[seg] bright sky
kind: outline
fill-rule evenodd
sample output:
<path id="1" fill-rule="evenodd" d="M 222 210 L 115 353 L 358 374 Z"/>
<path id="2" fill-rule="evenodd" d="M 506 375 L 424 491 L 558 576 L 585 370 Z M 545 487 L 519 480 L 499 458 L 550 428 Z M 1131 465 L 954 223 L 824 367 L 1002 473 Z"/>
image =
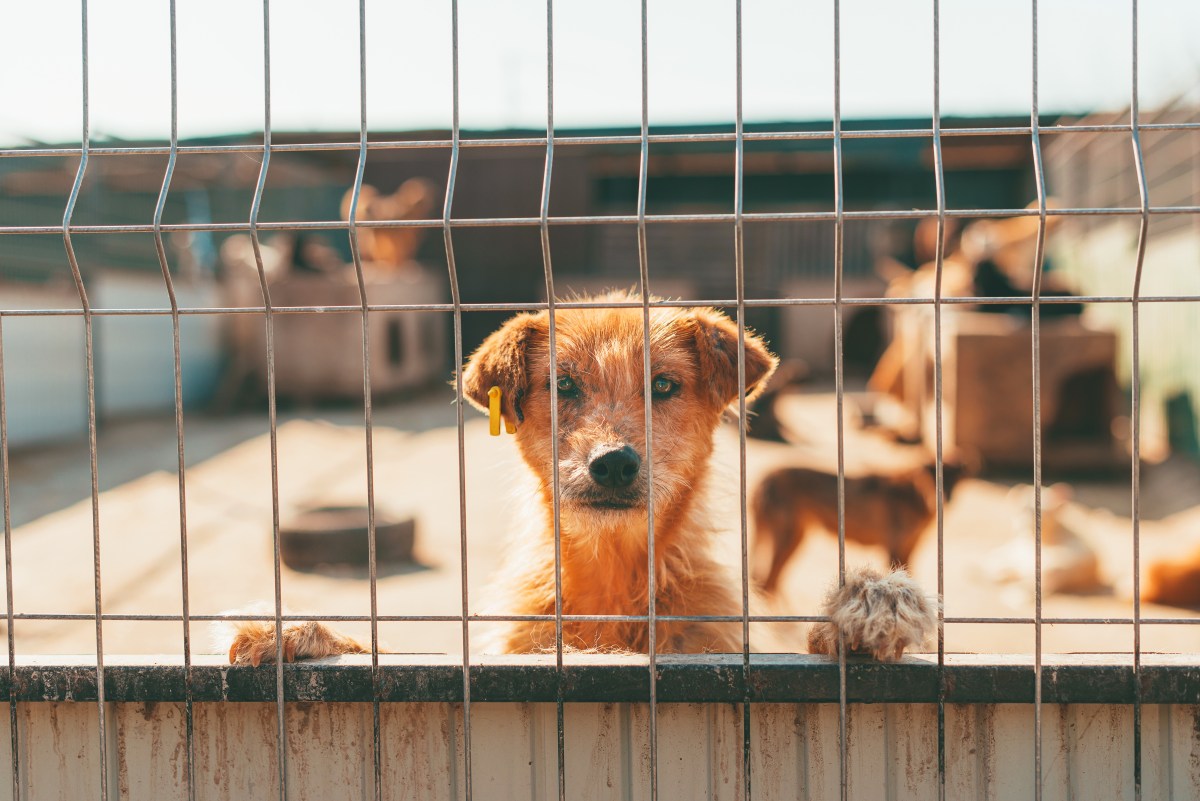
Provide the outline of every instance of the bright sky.
<path id="1" fill-rule="evenodd" d="M 276 0 L 271 7 L 272 116 L 274 130 L 358 130 L 358 0 Z M 263 28 L 261 4 L 247 0 L 178 0 L 179 117 L 181 137 L 262 130 L 263 124 Z M 79 141 L 81 125 L 80 0 L 39 0 L 6 4 L 0 27 L 0 141 Z M 89 10 L 90 107 L 93 138 L 167 138 L 171 118 L 168 0 L 92 0 Z M 546 126 L 546 6 L 539 0 L 460 0 L 461 112 L 464 129 Z M 640 119 L 640 0 L 560 0 L 555 5 L 555 107 L 557 128 L 638 124 Z M 833 17 L 831 0 L 746 0 L 744 4 L 744 108 L 747 121 L 827 119 L 833 114 Z M 932 0 L 841 0 L 842 109 L 845 117 L 930 116 L 933 107 Z M 448 128 L 451 108 L 449 0 L 406 2 L 367 0 L 368 118 L 373 130 Z M 649 0 L 650 124 L 731 121 L 735 106 L 734 0 Z M 941 0 L 941 93 L 943 114 L 1029 113 L 1031 94 L 1031 10 L 1029 1 Z M 1039 4 L 1039 97 L 1044 112 L 1121 109 L 1129 103 L 1131 79 L 1131 13 L 1129 0 L 1043 0 Z M 1144 109 L 1200 85 L 1200 1 L 1150 0 L 1140 6 L 1140 97 Z"/>

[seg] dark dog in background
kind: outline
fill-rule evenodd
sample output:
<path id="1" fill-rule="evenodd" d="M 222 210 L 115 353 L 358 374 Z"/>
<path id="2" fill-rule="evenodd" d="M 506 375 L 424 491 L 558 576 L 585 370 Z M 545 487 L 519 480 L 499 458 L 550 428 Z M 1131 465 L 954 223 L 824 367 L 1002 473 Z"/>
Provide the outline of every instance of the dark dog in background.
<path id="1" fill-rule="evenodd" d="M 838 490 L 836 474 L 803 467 L 784 467 L 771 472 L 758 484 L 751 498 L 751 508 L 755 526 L 754 548 L 754 579 L 766 593 L 776 593 L 783 570 L 810 528 L 819 527 L 836 534 L 838 525 Z M 845 540 L 884 547 L 893 566 L 906 566 L 921 535 L 934 519 L 937 507 L 935 465 L 929 464 L 898 472 L 845 477 Z M 953 489 L 963 474 L 961 465 L 943 462 L 944 498 L 949 502 Z"/>

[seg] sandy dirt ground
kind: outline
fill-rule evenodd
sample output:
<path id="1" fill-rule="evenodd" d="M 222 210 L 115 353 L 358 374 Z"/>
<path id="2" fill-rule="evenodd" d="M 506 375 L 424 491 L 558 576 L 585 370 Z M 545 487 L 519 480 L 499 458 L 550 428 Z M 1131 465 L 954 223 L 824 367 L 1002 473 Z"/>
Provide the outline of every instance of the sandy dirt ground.
<path id="1" fill-rule="evenodd" d="M 214 614 L 273 601 L 271 460 L 265 418 L 248 416 L 234 419 L 195 418 L 187 425 L 186 518 L 190 614 Z M 463 606 L 460 536 L 458 453 L 454 409 L 439 399 L 380 409 L 374 440 L 374 481 L 380 514 L 415 517 L 418 529 L 417 564 L 379 569 L 378 608 L 382 615 L 458 616 Z M 101 435 L 99 514 L 103 611 L 111 615 L 181 615 L 180 507 L 173 420 L 110 424 Z M 12 455 L 13 522 L 13 607 L 18 614 L 92 615 L 95 609 L 92 514 L 86 443 Z M 1033 587 L 996 583 L 990 569 L 994 550 L 1020 534 L 1009 490 L 1016 481 L 967 479 L 945 508 L 943 572 L 947 617 L 1034 617 Z M 283 415 L 278 431 L 278 503 L 283 519 L 307 506 L 364 503 L 366 498 L 365 439 L 360 416 L 352 411 Z M 515 500 L 523 469 L 510 437 L 488 438 L 485 421 L 470 411 L 465 431 L 467 606 L 471 612 L 504 612 L 487 603 L 487 589 L 515 516 L 533 513 Z M 1061 517 L 1095 544 L 1112 591 L 1087 596 L 1047 595 L 1042 615 L 1055 618 L 1130 618 L 1133 547 L 1128 475 L 1110 480 L 1079 482 Z M 1187 461 L 1144 467 L 1141 535 L 1143 556 L 1176 553 L 1200 536 L 1200 471 Z M 792 446 L 749 440 L 746 455 L 748 484 L 781 463 L 836 467 L 836 413 L 832 395 L 785 396 L 782 413 L 804 440 Z M 368 615 L 371 606 L 365 569 L 290 570 L 282 569 L 282 602 L 293 613 Z M 818 533 L 806 539 L 784 578 L 783 599 L 791 612 L 815 615 L 822 593 L 837 576 L 837 538 Z M 718 431 L 713 512 L 722 532 L 715 545 L 723 561 L 737 568 L 741 560 L 737 429 L 731 424 Z M 93 619 L 16 621 L 17 653 L 90 653 L 97 645 Z M 183 647 L 180 622 L 107 620 L 102 628 L 105 653 L 179 653 Z M 1034 626 L 1027 624 L 947 624 L 944 643 L 949 652 L 1028 652 L 1034 649 Z M 1132 625 L 1045 625 L 1042 646 L 1046 652 L 1128 651 L 1132 646 Z M 383 622 L 379 634 L 386 646 L 406 652 L 461 653 L 462 630 L 459 622 Z M 853 415 L 847 419 L 845 453 L 848 474 L 913 462 L 916 451 L 857 428 Z M 1200 652 L 1200 625 L 1146 624 L 1141 633 L 1143 650 Z M 937 537 L 932 529 L 919 544 L 911 567 L 932 594 L 938 585 Z M 847 543 L 847 563 L 884 565 L 883 552 Z M 212 624 L 192 623 L 194 651 L 214 652 Z M 1196 611 L 1142 605 L 1141 616 L 1197 619 Z M 789 625 L 774 634 L 802 643 L 803 627 Z M 367 623 L 342 623 L 344 631 L 366 636 Z M 485 635 L 483 622 L 471 625 L 472 639 Z"/>

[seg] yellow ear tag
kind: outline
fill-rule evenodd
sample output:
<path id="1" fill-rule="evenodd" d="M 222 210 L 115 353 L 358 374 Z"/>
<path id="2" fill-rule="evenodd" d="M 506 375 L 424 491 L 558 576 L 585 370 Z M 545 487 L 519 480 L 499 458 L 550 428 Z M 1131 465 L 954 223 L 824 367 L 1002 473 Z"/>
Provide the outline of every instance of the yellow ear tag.
<path id="1" fill-rule="evenodd" d="M 504 422 L 506 432 L 511 435 L 516 434 L 516 426 L 506 420 Z"/>
<path id="2" fill-rule="evenodd" d="M 502 391 L 498 386 L 494 386 L 488 391 L 489 401 L 489 432 L 491 436 L 499 436 L 501 432 L 501 397 Z"/>

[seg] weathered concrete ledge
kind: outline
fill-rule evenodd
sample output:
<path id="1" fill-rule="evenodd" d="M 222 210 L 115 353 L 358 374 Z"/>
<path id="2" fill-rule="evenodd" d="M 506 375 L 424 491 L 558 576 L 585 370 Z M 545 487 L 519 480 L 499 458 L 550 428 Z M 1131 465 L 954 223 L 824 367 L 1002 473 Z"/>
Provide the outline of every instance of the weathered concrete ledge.
<path id="1" fill-rule="evenodd" d="M 741 702 L 748 693 L 752 703 L 837 703 L 839 695 L 838 662 L 825 657 L 791 654 L 752 654 L 748 682 L 740 654 L 690 656 L 661 656 L 657 665 L 657 697 L 660 702 Z M 855 658 L 847 660 L 846 697 L 853 703 L 925 703 L 939 700 L 939 676 L 944 677 L 944 701 L 951 703 L 1033 703 L 1035 665 L 1031 655 L 953 655 L 946 656 L 944 671 L 939 671 L 936 655 L 914 655 L 891 665 Z M 479 657 L 469 668 L 473 702 L 556 701 L 560 689 L 567 702 L 645 702 L 649 696 L 648 658 L 643 655 L 567 654 L 560 676 L 553 655 Z M 463 697 L 462 662 L 445 654 L 382 655 L 375 688 L 369 656 L 352 656 L 285 665 L 285 698 L 291 701 L 390 702 L 461 702 Z M 1045 654 L 1042 661 L 1042 700 L 1047 703 L 1132 704 L 1136 694 L 1130 654 Z M 17 661 L 14 677 L 0 666 L 0 700 L 11 697 L 18 701 L 96 701 L 96 669 L 94 656 L 24 656 Z M 105 699 L 113 701 L 183 701 L 189 681 L 180 656 L 108 656 L 105 661 Z M 272 663 L 255 668 L 229 666 L 221 656 L 196 656 L 191 667 L 191 698 L 196 701 L 262 702 L 276 698 L 276 672 Z M 1143 703 L 1200 704 L 1200 654 L 1143 654 L 1141 661 L 1141 699 Z"/>

